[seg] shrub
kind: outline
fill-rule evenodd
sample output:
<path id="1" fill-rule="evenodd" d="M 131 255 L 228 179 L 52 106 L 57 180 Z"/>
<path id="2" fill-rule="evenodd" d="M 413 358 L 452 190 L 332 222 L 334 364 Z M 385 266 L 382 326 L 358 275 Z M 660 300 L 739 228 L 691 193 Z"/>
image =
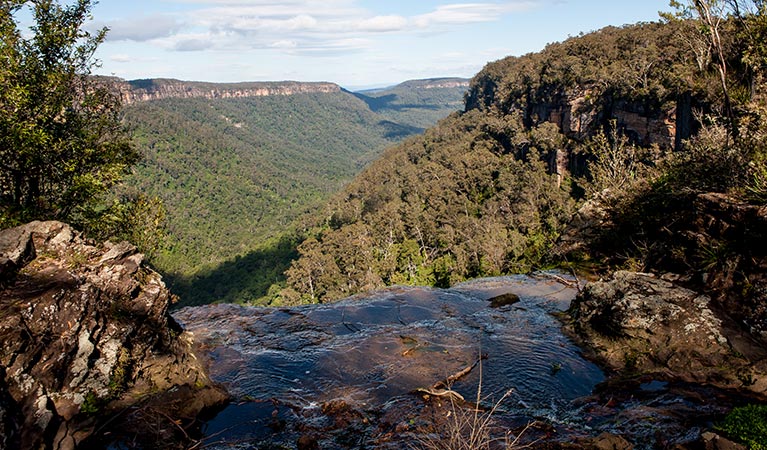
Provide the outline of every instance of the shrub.
<path id="1" fill-rule="evenodd" d="M 767 450 L 767 405 L 747 405 L 747 406 L 736 408 L 731 412 L 717 428 L 731 438 L 740 441 L 747 445 L 750 450 Z"/>

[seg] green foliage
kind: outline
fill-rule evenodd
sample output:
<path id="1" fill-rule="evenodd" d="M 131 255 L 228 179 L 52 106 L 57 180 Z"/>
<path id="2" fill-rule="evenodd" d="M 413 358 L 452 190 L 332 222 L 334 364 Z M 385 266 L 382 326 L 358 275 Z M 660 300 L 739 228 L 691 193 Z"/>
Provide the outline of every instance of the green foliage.
<path id="1" fill-rule="evenodd" d="M 573 210 L 574 202 L 549 171 L 543 159 L 546 154 L 537 147 L 525 147 L 525 157 L 517 158 L 517 152 L 504 152 L 502 143 L 486 131 L 503 120 L 505 128 L 524 137 L 523 141 L 531 142 L 542 130 L 526 130 L 512 117 L 487 117 L 476 111 L 449 117 L 420 137 L 388 151 L 361 174 L 332 202 L 325 216 L 330 218 L 323 229 L 297 248 L 301 256 L 287 272 L 289 290 L 312 302 L 333 300 L 390 284 L 424 284 L 444 286 L 471 277 L 529 270 L 539 264 Z M 546 147 L 541 139 L 538 147 Z"/>
<path id="2" fill-rule="evenodd" d="M 729 437 L 747 445 L 750 450 L 767 450 L 767 405 L 749 405 L 736 408 L 727 415 L 723 421 L 717 428 Z"/>
<path id="3" fill-rule="evenodd" d="M 642 158 L 642 154 L 647 152 L 631 143 L 625 135 L 619 133 L 617 129 L 617 123 L 613 121 L 607 134 L 600 130 L 596 135 L 586 142 L 586 150 L 593 158 L 588 167 L 591 178 L 590 182 L 586 182 L 586 191 L 588 195 L 593 195 L 608 189 L 615 193 L 627 190 L 639 179 L 647 176 L 650 169 L 648 165 L 652 158 Z"/>
<path id="4" fill-rule="evenodd" d="M 687 55 L 688 45 L 679 38 L 680 24 L 642 23 L 621 28 L 609 27 L 559 43 L 550 44 L 543 51 L 519 57 L 509 57 L 488 65 L 474 77 L 467 98 L 467 108 L 497 109 L 507 114 L 520 113 L 523 124 L 530 126 L 550 120 L 552 110 L 573 97 L 580 96 L 584 99 L 573 112 L 569 122 L 562 119 L 563 131 L 581 137 L 591 135 L 605 125 L 614 109 L 619 108 L 635 112 L 645 117 L 656 117 L 662 112 L 673 108 L 680 93 L 692 88 L 694 95 L 700 95 L 705 88 L 693 83 L 688 74 L 694 73 L 694 63 Z M 578 119 L 595 116 L 598 120 L 589 122 Z"/>
<path id="5" fill-rule="evenodd" d="M 715 122 L 711 122 L 704 126 L 698 134 L 686 143 L 684 151 L 672 154 L 660 167 L 663 174 L 657 183 L 658 188 L 669 192 L 700 191 L 726 192 L 742 184 L 746 176 L 748 163 L 748 149 L 734 142 L 728 137 L 729 131 L 726 127 Z"/>
<path id="6" fill-rule="evenodd" d="M 291 303 L 295 301 L 276 294 L 284 283 L 284 271 L 295 257 L 306 216 L 310 215 L 390 144 L 420 130 L 401 116 L 383 116 L 372 111 L 364 102 L 347 92 L 233 99 L 166 99 L 134 104 L 126 107 L 126 120 L 133 129 L 136 144 L 146 156 L 119 190 L 120 196 L 161 198 L 166 209 L 167 237 L 151 261 L 164 273 L 183 304 L 199 304 L 220 301 L 259 304 Z M 451 102 L 461 98 L 461 93 L 453 92 Z M 149 80 L 134 84 L 156 82 Z"/>
<path id="7" fill-rule="evenodd" d="M 763 160 L 758 160 L 753 162 L 750 172 L 751 177 L 746 183 L 744 187 L 746 191 L 746 197 L 751 201 L 758 204 L 767 204 L 767 164 Z"/>
<path id="8" fill-rule="evenodd" d="M 0 179 L 0 222 L 5 225 L 36 219 L 59 219 L 76 223 L 84 215 L 92 215 L 107 192 L 125 173 L 128 167 L 138 159 L 138 154 L 131 144 L 119 118 L 120 102 L 109 87 L 88 75 L 96 63 L 92 55 L 105 36 L 106 29 L 91 34 L 83 29 L 93 7 L 91 0 L 81 0 L 64 6 L 53 0 L 37 0 L 30 2 L 4 2 L 0 11 L 0 32 L 3 38 L 0 47 Z M 15 17 L 30 3 L 34 24 L 28 31 L 19 28 Z"/>
<path id="9" fill-rule="evenodd" d="M 110 203 L 102 205 L 97 209 L 85 212 L 79 217 L 79 221 L 84 224 L 84 230 L 92 237 L 98 239 L 126 240 L 137 246 L 140 251 L 146 255 L 152 261 L 166 245 L 167 233 L 166 209 L 162 201 L 157 197 L 150 198 L 143 194 L 139 194 L 136 198 L 113 199 Z"/>
<path id="10" fill-rule="evenodd" d="M 80 406 L 80 412 L 92 416 L 96 415 L 101 412 L 102 406 L 102 400 L 98 398 L 96 394 L 92 390 L 86 394 L 83 402 Z"/>

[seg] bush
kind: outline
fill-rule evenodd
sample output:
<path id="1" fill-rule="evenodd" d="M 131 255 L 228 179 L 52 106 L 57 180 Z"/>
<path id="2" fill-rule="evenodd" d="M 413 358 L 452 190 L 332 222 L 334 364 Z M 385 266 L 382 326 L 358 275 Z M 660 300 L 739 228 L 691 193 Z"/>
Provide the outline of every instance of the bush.
<path id="1" fill-rule="evenodd" d="M 750 450 L 767 450 L 767 405 L 747 405 L 747 406 L 736 408 L 731 412 L 717 428 L 731 438 L 740 441 L 747 445 Z"/>
<path id="2" fill-rule="evenodd" d="M 675 153 L 666 161 L 662 168 L 664 173 L 661 177 L 658 188 L 676 192 L 688 190 L 703 192 L 728 192 L 742 185 L 745 179 L 748 166 L 748 160 L 747 149 L 733 143 L 726 128 L 722 125 L 715 123 L 702 127 L 699 133 L 686 144 L 684 151 Z"/>

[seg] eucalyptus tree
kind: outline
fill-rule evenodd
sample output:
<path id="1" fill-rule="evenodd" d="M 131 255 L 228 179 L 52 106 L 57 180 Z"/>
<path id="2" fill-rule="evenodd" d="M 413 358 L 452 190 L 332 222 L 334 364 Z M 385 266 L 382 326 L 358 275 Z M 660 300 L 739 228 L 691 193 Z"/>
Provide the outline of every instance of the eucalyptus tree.
<path id="1" fill-rule="evenodd" d="M 139 157 L 120 119 L 120 103 L 118 95 L 105 80 L 91 75 L 98 62 L 93 55 L 108 33 L 105 28 L 92 33 L 85 29 L 95 2 L 89 0 L 61 3 L 55 0 L 3 0 L 0 9 L 0 163 L 0 227 L 32 219 L 55 219 L 81 222 L 92 216 L 101 199 Z M 26 20 L 31 20 L 31 25 L 25 26 Z"/>

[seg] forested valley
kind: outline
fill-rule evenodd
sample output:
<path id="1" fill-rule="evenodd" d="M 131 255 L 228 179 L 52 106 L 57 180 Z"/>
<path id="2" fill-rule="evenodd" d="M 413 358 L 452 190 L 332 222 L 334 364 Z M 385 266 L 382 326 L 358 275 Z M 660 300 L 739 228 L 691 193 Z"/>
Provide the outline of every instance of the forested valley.
<path id="1" fill-rule="evenodd" d="M 469 82 L 458 79 L 415 80 L 388 89 L 351 93 L 332 83 L 269 82 L 220 84 L 162 79 L 128 81 L 93 75 L 96 48 L 106 40 L 107 28 L 87 31 L 94 2 L 6 1 L 0 9 L 0 263 L 0 444 L 18 448 L 192 448 L 252 445 L 265 448 L 372 448 L 763 449 L 767 440 L 767 47 L 767 2 L 760 0 L 674 0 L 658 22 L 608 27 L 546 46 L 542 51 L 490 62 Z"/>
<path id="2" fill-rule="evenodd" d="M 456 79 L 417 80 L 374 92 L 354 94 L 338 88 L 333 92 L 305 92 L 237 98 L 180 98 L 176 95 L 189 89 L 233 89 L 245 86 L 189 83 L 166 80 L 143 80 L 127 83 L 135 92 L 176 86 L 180 91 L 149 100 L 132 101 L 125 107 L 125 118 L 133 134 L 135 144 L 144 157 L 118 191 L 121 197 L 159 199 L 164 209 L 165 235 L 151 253 L 153 264 L 162 271 L 185 305 L 217 301 L 262 303 L 271 285 L 282 281 L 308 221 L 327 200 L 389 146 L 406 137 L 422 132 L 423 128 L 461 107 L 468 80 Z"/>

